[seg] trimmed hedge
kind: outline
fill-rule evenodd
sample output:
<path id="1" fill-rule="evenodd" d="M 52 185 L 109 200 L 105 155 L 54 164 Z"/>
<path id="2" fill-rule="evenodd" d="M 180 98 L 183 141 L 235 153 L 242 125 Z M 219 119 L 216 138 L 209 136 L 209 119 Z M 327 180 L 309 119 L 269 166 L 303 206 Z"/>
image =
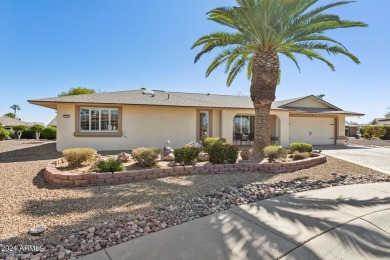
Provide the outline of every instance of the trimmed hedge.
<path id="1" fill-rule="evenodd" d="M 313 146 L 310 144 L 298 142 L 295 142 L 290 144 L 289 149 L 294 153 L 296 151 L 303 153 L 306 152 L 311 153 L 313 150 Z"/>
<path id="2" fill-rule="evenodd" d="M 229 144 L 225 142 L 221 142 L 217 141 L 219 142 L 214 143 L 210 150 L 209 154 L 210 162 L 216 164 L 222 164 L 226 162 L 231 163 L 236 163 L 236 162 L 238 158 L 238 150 L 239 150 L 237 146 Z"/>
<path id="3" fill-rule="evenodd" d="M 55 127 L 49 126 L 47 127 L 46 127 L 42 130 L 41 137 L 43 139 L 55 140 L 56 138 L 56 131 L 57 129 Z"/>
<path id="4" fill-rule="evenodd" d="M 10 136 L 10 132 L 6 129 L 4 128 L 0 128 L 0 141 L 2 141 L 6 139 Z"/>
<path id="5" fill-rule="evenodd" d="M 200 148 L 192 147 L 185 147 L 183 148 L 178 148 L 174 150 L 175 162 L 180 164 L 183 165 L 189 165 L 194 164 L 197 159 L 199 154 L 201 150 Z"/>
<path id="6" fill-rule="evenodd" d="M 227 143 L 226 139 L 225 138 L 215 137 L 207 137 L 209 138 L 205 138 L 202 140 L 202 144 L 204 152 L 209 153 L 210 153 L 210 150 L 213 145 L 218 142 Z"/>
<path id="7" fill-rule="evenodd" d="M 101 160 L 97 162 L 96 167 L 96 168 L 98 171 L 99 172 L 109 172 L 113 173 L 115 172 L 122 171 L 123 170 L 123 166 L 121 161 L 115 158 L 110 158 L 106 160 Z"/>

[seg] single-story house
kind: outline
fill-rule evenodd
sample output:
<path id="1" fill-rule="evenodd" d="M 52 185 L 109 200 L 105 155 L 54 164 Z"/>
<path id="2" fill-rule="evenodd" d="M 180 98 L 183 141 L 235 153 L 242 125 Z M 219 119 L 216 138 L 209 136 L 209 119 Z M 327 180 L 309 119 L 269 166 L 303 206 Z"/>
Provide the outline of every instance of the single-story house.
<path id="1" fill-rule="evenodd" d="M 350 123 L 346 122 L 345 124 L 345 128 L 348 129 L 348 135 L 349 137 L 353 137 L 358 134 L 360 134 L 360 128 L 364 126 L 364 125 L 354 123 Z"/>
<path id="2" fill-rule="evenodd" d="M 254 116 L 255 112 L 250 97 L 206 94 L 154 91 L 140 89 L 137 90 L 68 96 L 31 100 L 30 103 L 57 110 L 57 149 L 60 151 L 67 148 L 84 147 L 90 147 L 99 150 L 120 150 L 151 146 L 156 147 L 163 147 L 169 139 L 172 147 L 181 147 L 193 140 L 201 141 L 203 137 L 224 137 L 232 144 L 236 133 L 247 135 L 254 132 Z M 314 95 L 273 102 L 270 113 L 273 142 L 286 147 L 292 142 L 300 141 L 317 145 L 344 144 L 345 140 L 345 117 L 364 116 L 360 113 L 345 111 L 329 103 L 314 96 Z"/>
<path id="3" fill-rule="evenodd" d="M 390 125 L 390 118 L 374 118 L 374 120 L 370 123 L 373 125 L 383 126 L 386 125 Z"/>
<path id="4" fill-rule="evenodd" d="M 3 116 L 1 117 L 0 118 L 0 122 L 3 126 L 3 128 L 8 129 L 8 130 L 13 128 L 15 126 L 22 125 L 27 126 L 27 123 L 18 119 Z"/>

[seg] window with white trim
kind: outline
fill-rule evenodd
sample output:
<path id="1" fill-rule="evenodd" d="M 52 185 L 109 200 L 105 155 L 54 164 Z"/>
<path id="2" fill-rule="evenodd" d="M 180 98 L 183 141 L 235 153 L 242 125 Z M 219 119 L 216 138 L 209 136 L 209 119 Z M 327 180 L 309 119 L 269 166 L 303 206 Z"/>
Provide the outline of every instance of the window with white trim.
<path id="1" fill-rule="evenodd" d="M 92 108 L 80 107 L 80 113 L 79 120 L 80 132 L 118 132 L 119 122 L 119 116 L 118 109 L 114 108 Z"/>

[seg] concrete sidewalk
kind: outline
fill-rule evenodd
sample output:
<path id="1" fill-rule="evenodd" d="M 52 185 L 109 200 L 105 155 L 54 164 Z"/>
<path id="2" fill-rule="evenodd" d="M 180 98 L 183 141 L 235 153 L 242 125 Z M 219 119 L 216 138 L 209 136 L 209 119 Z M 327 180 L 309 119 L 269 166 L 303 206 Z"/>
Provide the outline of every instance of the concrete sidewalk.
<path id="1" fill-rule="evenodd" d="M 281 196 L 238 207 L 148 235 L 98 252 L 80 259 L 87 260 L 105 260 L 150 259 L 168 260 L 181 259 L 292 259 L 379 259 L 390 258 L 390 183 L 374 183 L 361 185 L 341 186 Z"/>

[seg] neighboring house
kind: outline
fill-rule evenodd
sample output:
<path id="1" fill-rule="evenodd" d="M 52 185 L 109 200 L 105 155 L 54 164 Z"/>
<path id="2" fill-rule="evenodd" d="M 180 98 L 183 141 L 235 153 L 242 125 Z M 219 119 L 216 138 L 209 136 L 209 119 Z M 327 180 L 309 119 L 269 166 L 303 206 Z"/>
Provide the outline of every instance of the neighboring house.
<path id="1" fill-rule="evenodd" d="M 245 135 L 254 132 L 254 117 L 255 113 L 250 97 L 222 95 L 153 91 L 138 90 L 70 96 L 33 100 L 29 100 L 30 103 L 50 108 L 57 110 L 57 149 L 62 150 L 66 148 L 85 147 L 91 147 L 100 150 L 127 150 L 139 147 L 161 147 L 165 145 L 166 141 L 170 139 L 172 147 L 181 147 L 193 140 L 200 140 L 206 136 L 217 136 L 226 138 L 230 143 L 234 142 L 235 133 L 241 133 Z M 317 145 L 338 144 L 342 145 L 345 141 L 345 116 L 362 116 L 363 114 L 345 111 L 312 95 L 303 97 L 273 102 L 270 113 L 273 142 L 286 147 L 292 142 L 301 141 Z"/>
<path id="2" fill-rule="evenodd" d="M 6 130 L 7 129 L 12 129 L 12 127 L 20 125 L 24 125 L 27 126 L 27 123 L 18 119 L 11 118 L 7 117 L 0 117 L 0 122 Z"/>
<path id="3" fill-rule="evenodd" d="M 373 125 L 378 125 L 382 126 L 386 125 L 390 125 L 390 118 L 374 118 L 374 120 L 370 123 Z"/>
<path id="4" fill-rule="evenodd" d="M 30 127 L 34 126 L 35 125 L 39 125 L 44 126 L 44 123 L 42 122 L 26 122 L 27 126 Z"/>
<path id="5" fill-rule="evenodd" d="M 57 127 L 57 117 L 56 117 L 47 125 L 53 127 Z"/>
<path id="6" fill-rule="evenodd" d="M 364 125 L 350 123 L 346 122 L 345 124 L 345 128 L 348 129 L 349 129 L 348 134 L 349 137 L 353 137 L 358 134 L 360 134 L 360 128 Z"/>

